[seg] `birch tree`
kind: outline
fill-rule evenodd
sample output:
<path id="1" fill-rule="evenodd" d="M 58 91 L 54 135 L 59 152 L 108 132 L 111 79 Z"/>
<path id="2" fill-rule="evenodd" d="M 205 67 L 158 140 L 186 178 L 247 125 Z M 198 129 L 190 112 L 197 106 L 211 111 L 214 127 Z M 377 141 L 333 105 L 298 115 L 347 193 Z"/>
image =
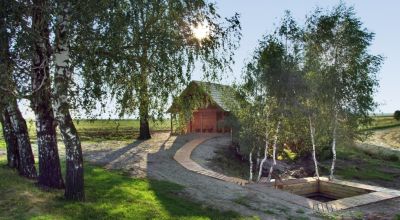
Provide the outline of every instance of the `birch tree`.
<path id="1" fill-rule="evenodd" d="M 18 170 L 19 166 L 18 145 L 16 137 L 14 134 L 9 115 L 6 109 L 5 108 L 2 112 L 2 116 L 0 119 L 3 131 L 3 136 L 6 144 L 7 156 L 7 166 L 11 168 L 16 168 Z"/>
<path id="2" fill-rule="evenodd" d="M 162 118 L 169 98 L 190 81 L 192 72 L 196 62 L 201 66 L 205 76 L 217 78 L 219 71 L 229 70 L 234 50 L 238 45 L 240 25 L 237 15 L 222 21 L 216 11 L 215 5 L 202 0 L 190 1 L 179 1 L 150 0 L 152 1 L 126 1 L 115 4 L 110 10 L 111 16 L 103 20 L 98 20 L 94 32 L 99 33 L 105 40 L 98 45 L 88 42 L 90 46 L 98 49 L 100 55 L 105 55 L 106 60 L 98 55 L 93 56 L 93 61 L 100 60 L 102 64 L 90 69 L 95 62 L 86 60 L 83 66 L 83 77 L 86 85 L 98 91 L 111 90 L 111 95 L 117 102 L 117 109 L 121 116 L 135 114 L 139 116 L 140 122 L 140 139 L 150 139 L 149 119 Z M 200 25 L 208 27 L 209 34 L 201 39 L 194 38 L 193 30 Z M 100 83 L 91 83 L 94 79 L 98 79 Z M 86 52 L 94 49 L 87 48 Z M 98 95 L 106 93 L 98 92 Z"/>
<path id="3" fill-rule="evenodd" d="M 55 51 L 54 58 L 55 62 L 54 85 L 54 104 L 55 118 L 58 123 L 66 150 L 66 165 L 65 188 L 65 198 L 75 200 L 84 200 L 84 184 L 83 161 L 81 143 L 70 113 L 69 95 L 68 93 L 72 78 L 73 70 L 71 66 L 70 51 L 69 42 L 70 34 L 69 30 L 71 26 L 70 22 L 71 2 L 60 0 L 57 3 L 57 15 L 55 46 Z"/>
<path id="4" fill-rule="evenodd" d="M 279 139 L 282 128 L 283 121 L 292 106 L 298 105 L 295 91 L 301 74 L 299 62 L 299 49 L 297 40 L 299 33 L 297 25 L 287 12 L 282 22 L 275 32 L 264 37 L 259 46 L 255 51 L 252 61 L 247 65 L 247 69 L 244 77 L 246 86 L 252 96 L 258 96 L 259 102 L 263 103 L 263 110 L 268 109 L 268 114 L 263 114 L 263 118 L 258 119 L 266 122 L 265 131 L 265 140 L 264 157 L 261 161 L 257 180 L 261 178 L 263 167 L 266 160 L 270 143 L 272 142 L 272 162 L 267 179 L 270 180 L 276 163 L 277 152 L 277 148 L 279 144 Z M 272 141 L 268 139 L 273 136 Z"/>
<path id="5" fill-rule="evenodd" d="M 14 1 L 9 2 L 1 1 L 0 6 L 0 72 L 0 87 L 2 94 L 0 101 L 2 108 L 2 117 L 4 136 L 6 139 L 8 150 L 9 165 L 17 166 L 20 175 L 29 178 L 36 178 L 37 174 L 34 164 L 34 159 L 26 123 L 18 107 L 17 100 L 18 95 L 16 85 L 13 79 L 16 65 L 13 58 L 16 54 L 11 51 L 11 45 L 12 39 L 15 40 L 16 31 L 19 26 L 20 14 L 16 12 L 16 6 Z"/>
<path id="6" fill-rule="evenodd" d="M 46 0 L 34 0 L 32 7 L 32 33 L 34 35 L 32 67 L 33 71 L 31 78 L 32 82 L 31 84 L 33 93 L 31 99 L 31 103 L 36 119 L 36 125 L 39 159 L 39 172 L 38 183 L 40 186 L 54 188 L 64 188 L 64 183 L 62 177 L 56 135 L 54 114 L 51 103 L 51 90 L 50 67 L 50 60 L 51 52 L 49 23 L 51 16 L 48 14 L 50 9 L 50 2 Z"/>
<path id="7" fill-rule="evenodd" d="M 336 147 L 339 135 L 352 139 L 357 136 L 358 125 L 370 122 L 369 114 L 374 108 L 373 94 L 378 83 L 376 77 L 382 62 L 382 56 L 370 54 L 368 49 L 375 35 L 367 30 L 356 16 L 353 8 L 341 3 L 331 11 L 323 13 L 318 9 L 308 18 L 306 26 L 306 55 L 307 65 L 320 77 L 318 91 L 324 91 L 320 98 L 329 110 L 331 109 L 330 115 L 331 121 L 331 139 L 332 161 L 329 178 L 333 180 L 336 160 Z"/>

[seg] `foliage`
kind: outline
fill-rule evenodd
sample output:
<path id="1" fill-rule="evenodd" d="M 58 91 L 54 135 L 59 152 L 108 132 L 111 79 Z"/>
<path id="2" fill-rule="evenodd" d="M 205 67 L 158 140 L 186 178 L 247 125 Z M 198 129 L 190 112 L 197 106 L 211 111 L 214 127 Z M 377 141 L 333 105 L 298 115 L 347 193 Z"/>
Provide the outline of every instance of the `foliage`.
<path id="1" fill-rule="evenodd" d="M 400 110 L 398 110 L 394 112 L 394 117 L 393 115 L 394 119 L 396 119 L 398 121 L 400 121 Z"/>
<path id="2" fill-rule="evenodd" d="M 307 131 L 304 127 L 304 119 L 298 116 L 303 112 L 299 107 L 301 99 L 298 95 L 304 86 L 301 79 L 302 75 L 299 62 L 301 57 L 299 49 L 300 45 L 297 39 L 300 31 L 288 12 L 281 24 L 272 34 L 266 35 L 260 43 L 259 47 L 255 51 L 252 60 L 248 63 L 244 73 L 244 83 L 238 89 L 245 101 L 240 107 L 232 108 L 233 112 L 239 123 L 237 127 L 239 131 L 239 142 L 248 143 L 241 146 L 241 151 L 248 152 L 255 146 L 261 149 L 266 141 L 272 144 L 272 139 L 276 133 L 275 128 L 280 123 L 284 129 L 279 134 L 278 146 L 283 146 L 299 150 L 304 148 L 304 137 Z"/>
<path id="3" fill-rule="evenodd" d="M 62 197 L 62 192 L 55 190 L 48 192 L 43 191 L 35 187 L 34 182 L 21 178 L 12 171 L 4 167 L 5 161 L 1 157 L 0 170 L 0 174 L 4 179 L 0 184 L 1 201 L 0 208 L 0 219 L 26 219 L 30 218 L 35 219 L 152 219 L 156 218 L 161 219 L 237 219 L 241 218 L 237 214 L 230 212 L 221 212 L 183 198 L 179 194 L 182 190 L 181 186 L 169 182 L 163 181 L 143 179 L 134 179 L 125 176 L 117 172 L 112 172 L 93 166 L 85 165 L 86 202 L 72 202 L 65 201 Z"/>
<path id="4" fill-rule="evenodd" d="M 373 100 L 373 94 L 378 84 L 376 75 L 383 60 L 381 56 L 370 54 L 368 49 L 375 35 L 367 30 L 356 16 L 353 8 L 341 3 L 330 11 L 317 10 L 308 16 L 306 22 L 302 25 L 297 24 L 287 12 L 274 32 L 264 37 L 244 71 L 244 82 L 239 89 L 249 104 L 243 108 L 238 108 L 233 111 L 239 122 L 239 137 L 243 143 L 244 153 L 249 152 L 255 146 L 260 146 L 259 140 L 265 141 L 265 132 L 270 133 L 269 138 L 273 137 L 275 127 L 278 121 L 282 121 L 282 130 L 279 139 L 280 153 L 284 148 L 302 156 L 307 155 L 311 150 L 310 132 L 308 126 L 310 119 L 316 129 L 315 140 L 318 153 L 328 150 L 336 136 L 343 142 L 363 137 L 363 133 L 359 128 L 369 125 L 372 121 L 370 114 L 376 105 Z M 332 135 L 332 131 L 337 123 L 337 135 Z"/>
<path id="5" fill-rule="evenodd" d="M 162 1 L 150 0 L 152 1 L 120 2 L 108 6 L 111 13 L 99 18 L 89 29 L 96 37 L 81 38 L 85 45 L 79 44 L 78 51 L 83 52 L 79 58 L 82 77 L 84 81 L 83 90 L 92 94 L 89 99 L 94 97 L 100 99 L 109 91 L 111 91 L 111 97 L 115 99 L 119 115 L 137 113 L 146 125 L 148 118 L 161 118 L 165 112 L 165 106 L 170 98 L 182 90 L 189 82 L 195 63 L 200 63 L 206 78 L 217 79 L 220 72 L 227 70 L 232 62 L 233 51 L 238 45 L 240 25 L 238 15 L 222 20 L 216 10 L 215 5 L 202 0 L 190 1 Z M 191 27 L 206 22 L 210 28 L 210 35 L 201 41 L 193 37 Z M 88 102 L 85 96 L 84 102 Z"/>
<path id="6" fill-rule="evenodd" d="M 193 117 L 193 113 L 196 109 L 215 104 L 211 99 L 210 95 L 207 95 L 208 89 L 205 84 L 200 84 L 200 82 L 196 82 L 192 81 L 188 86 L 179 96 L 174 98 L 173 103 L 169 110 L 173 114 L 178 114 L 178 125 L 176 131 L 178 133 L 185 133 L 187 128 L 186 129 L 187 124 Z"/>
<path id="7" fill-rule="evenodd" d="M 306 23 L 306 29 L 304 37 L 306 44 L 305 49 L 306 55 L 306 67 L 307 71 L 313 73 L 318 84 L 316 91 L 320 93 L 319 98 L 326 108 L 336 110 L 328 112 L 328 115 L 338 113 L 338 116 L 343 123 L 338 124 L 341 135 L 345 135 L 351 138 L 359 135 L 357 127 L 367 124 L 372 120 L 369 115 L 373 110 L 376 105 L 373 100 L 373 94 L 378 84 L 376 76 L 382 62 L 382 57 L 378 55 L 374 55 L 369 53 L 368 49 L 374 37 L 373 33 L 364 28 L 362 23 L 356 16 L 353 7 L 347 7 L 342 3 L 329 12 L 324 13 L 317 9 L 308 19 Z"/>

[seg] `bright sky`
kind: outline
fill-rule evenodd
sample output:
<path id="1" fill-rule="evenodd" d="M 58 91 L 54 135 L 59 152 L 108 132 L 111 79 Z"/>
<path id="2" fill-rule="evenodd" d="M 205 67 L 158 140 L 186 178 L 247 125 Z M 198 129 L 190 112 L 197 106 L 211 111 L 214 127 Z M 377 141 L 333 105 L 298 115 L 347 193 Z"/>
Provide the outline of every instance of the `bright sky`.
<path id="1" fill-rule="evenodd" d="M 399 10 L 400 6 L 400 1 L 396 0 L 366 1 L 351 0 L 346 2 L 348 6 L 354 6 L 357 14 L 368 29 L 376 34 L 371 50 L 372 54 L 380 54 L 385 57 L 385 61 L 378 76 L 380 80 L 380 85 L 374 99 L 380 104 L 376 113 L 392 113 L 396 110 L 400 109 L 400 75 L 397 73 L 400 68 L 400 30 L 399 26 L 400 16 Z M 249 59 L 253 51 L 264 34 L 273 30 L 275 24 L 279 22 L 283 15 L 285 10 L 290 10 L 294 18 L 298 21 L 303 22 L 306 14 L 312 11 L 317 6 L 324 8 L 330 8 L 339 3 L 339 0 L 250 0 L 217 0 L 218 11 L 223 17 L 230 16 L 237 12 L 241 15 L 242 35 L 241 46 L 236 52 L 235 60 L 236 64 L 233 67 L 233 73 L 225 74 L 227 77 L 223 79 L 223 83 L 229 84 L 240 77 L 245 61 Z M 28 110 L 28 103 L 24 101 L 25 105 L 21 109 L 26 117 L 33 118 L 32 112 Z M 201 80 L 201 72 L 195 71 L 193 78 L 197 80 Z M 101 117 L 108 118 L 108 114 Z"/>
<path id="2" fill-rule="evenodd" d="M 385 57 L 385 61 L 378 76 L 380 80 L 380 87 L 374 99 L 380 104 L 377 113 L 391 113 L 400 108 L 400 75 L 397 73 L 400 68 L 400 30 L 399 26 L 400 16 L 400 1 L 396 0 L 366 1 L 352 0 L 350 1 L 345 1 L 348 6 L 354 6 L 357 16 L 359 16 L 365 27 L 376 34 L 371 50 L 372 54 L 380 54 Z M 222 81 L 228 83 L 232 82 L 235 78 L 239 78 L 245 61 L 249 59 L 258 42 L 264 34 L 273 30 L 274 24 L 278 24 L 283 15 L 285 10 L 290 10 L 294 18 L 298 21 L 303 22 L 306 14 L 312 11 L 317 6 L 324 8 L 330 8 L 339 3 L 337 0 L 245 0 L 218 0 L 216 3 L 220 14 L 224 16 L 232 16 L 236 11 L 241 15 L 242 33 L 242 39 L 240 48 L 236 51 L 236 55 L 235 59 L 236 63 L 233 67 L 233 73 L 228 75 L 228 77 Z M 193 75 L 195 79 L 201 79 L 201 73 L 197 72 Z"/>

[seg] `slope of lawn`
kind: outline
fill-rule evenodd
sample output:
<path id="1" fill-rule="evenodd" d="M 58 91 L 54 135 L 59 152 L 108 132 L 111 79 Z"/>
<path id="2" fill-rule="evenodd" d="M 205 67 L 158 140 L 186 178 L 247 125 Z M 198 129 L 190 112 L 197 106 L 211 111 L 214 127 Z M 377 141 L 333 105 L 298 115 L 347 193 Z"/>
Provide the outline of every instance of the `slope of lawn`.
<path id="1" fill-rule="evenodd" d="M 94 166 L 86 165 L 85 172 L 86 202 L 70 202 L 63 199 L 63 190 L 53 190 L 49 192 L 38 189 L 35 185 L 34 181 L 27 180 L 19 176 L 12 170 L 5 167 L 5 156 L 0 158 L 0 175 L 2 180 L 0 182 L 0 219 L 240 219 L 237 214 L 230 212 L 222 212 L 208 208 L 200 204 L 192 202 L 181 196 L 182 190 L 181 186 L 169 182 L 143 179 L 134 179 L 123 175 L 117 172 L 111 172 Z"/>

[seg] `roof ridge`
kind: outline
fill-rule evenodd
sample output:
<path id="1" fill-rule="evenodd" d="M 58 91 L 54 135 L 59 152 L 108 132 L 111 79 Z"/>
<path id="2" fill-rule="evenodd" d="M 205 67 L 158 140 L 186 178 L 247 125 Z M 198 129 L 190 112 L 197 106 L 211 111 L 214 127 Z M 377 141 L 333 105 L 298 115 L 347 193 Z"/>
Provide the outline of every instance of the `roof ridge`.
<path id="1" fill-rule="evenodd" d="M 219 83 L 204 81 L 196 80 L 192 80 L 192 82 L 199 83 L 211 84 L 221 86 L 231 87 L 233 86 Z"/>

